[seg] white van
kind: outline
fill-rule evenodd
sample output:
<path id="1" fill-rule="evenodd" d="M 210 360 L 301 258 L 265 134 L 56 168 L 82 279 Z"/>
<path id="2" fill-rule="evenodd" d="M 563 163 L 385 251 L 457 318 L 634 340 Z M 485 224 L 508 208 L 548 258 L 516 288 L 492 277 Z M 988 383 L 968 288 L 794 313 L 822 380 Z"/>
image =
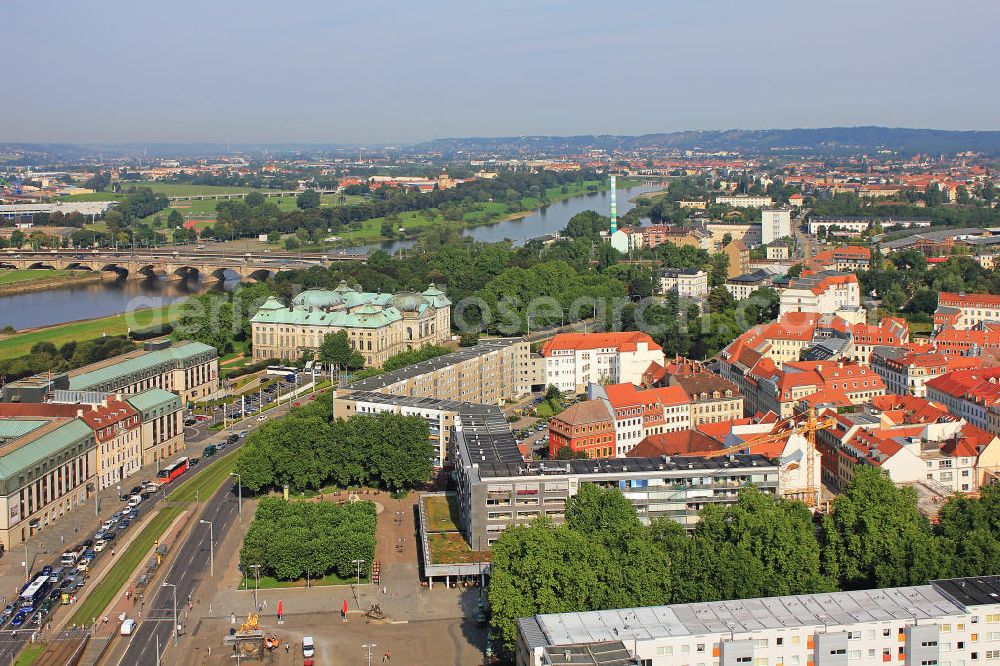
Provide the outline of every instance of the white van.
<path id="1" fill-rule="evenodd" d="M 126 618 L 122 623 L 120 630 L 120 635 L 126 636 L 131 635 L 136 625 L 136 619 Z"/>
<path id="2" fill-rule="evenodd" d="M 312 636 L 304 636 L 302 643 L 303 656 L 308 658 L 314 656 L 314 642 Z"/>
<path id="3" fill-rule="evenodd" d="M 128 502 L 128 507 L 133 508 L 137 506 L 142 502 L 142 497 L 137 494 L 131 496 Z"/>

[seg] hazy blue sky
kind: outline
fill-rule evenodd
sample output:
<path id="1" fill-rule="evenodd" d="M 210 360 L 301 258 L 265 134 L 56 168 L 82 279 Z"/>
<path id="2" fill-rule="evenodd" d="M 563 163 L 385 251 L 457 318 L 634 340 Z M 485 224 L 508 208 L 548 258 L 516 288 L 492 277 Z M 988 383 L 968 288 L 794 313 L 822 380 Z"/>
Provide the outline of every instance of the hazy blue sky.
<path id="1" fill-rule="evenodd" d="M 653 0 L 447 0 L 346 2 L 325 0 L 175 0 L 153 3 L 140 0 L 39 0 L 8 5 L 3 14 L 4 92 L 0 110 L 0 141 L 408 142 L 444 136 L 601 133 L 630 134 L 688 129 L 802 127 L 869 124 L 956 129 L 997 129 L 1000 3 L 995 0 Z"/>

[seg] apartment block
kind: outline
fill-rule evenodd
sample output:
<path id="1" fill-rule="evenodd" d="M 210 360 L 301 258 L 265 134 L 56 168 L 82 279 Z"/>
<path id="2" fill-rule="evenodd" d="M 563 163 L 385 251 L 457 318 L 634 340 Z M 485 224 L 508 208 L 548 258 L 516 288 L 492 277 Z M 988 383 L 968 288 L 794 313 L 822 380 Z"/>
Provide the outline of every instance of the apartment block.
<path id="1" fill-rule="evenodd" d="M 699 511 L 708 504 L 728 504 L 736 501 L 740 488 L 751 482 L 767 493 L 779 494 L 779 472 L 777 466 L 762 455 L 740 455 L 714 458 L 692 457 L 661 457 L 528 462 L 523 461 L 508 423 L 499 409 L 489 414 L 459 415 L 455 422 L 454 442 L 456 453 L 455 475 L 460 522 L 466 541 L 476 550 L 488 549 L 505 529 L 513 525 L 524 525 L 542 515 L 558 523 L 563 523 L 566 503 L 586 483 L 620 489 L 635 507 L 641 520 L 646 523 L 657 517 L 668 517 L 686 526 L 696 525 Z"/>
<path id="2" fill-rule="evenodd" d="M 507 400 L 513 400 L 530 392 L 538 371 L 536 361 L 531 356 L 529 343 L 521 338 L 483 339 L 475 346 L 469 347 L 403 368 L 355 382 L 348 387 L 350 391 L 364 391 L 392 395 L 497 405 Z"/>
<path id="3" fill-rule="evenodd" d="M 707 297 L 709 292 L 709 284 L 708 275 L 705 271 L 697 269 L 667 269 L 660 274 L 660 282 L 661 294 L 676 289 L 679 298 L 701 300 Z"/>
<path id="4" fill-rule="evenodd" d="M 841 666 L 892 663 L 908 666 L 954 666 L 990 663 L 1000 658 L 1000 576 L 932 581 L 927 585 L 608 610 L 537 615 L 519 619 L 515 661 L 518 666 L 544 666 L 569 663 L 609 663 L 647 666 L 712 665 L 726 666 L 759 665 Z M 616 654 L 619 661 L 564 661 L 565 653 Z"/>
<path id="5" fill-rule="evenodd" d="M 852 273 L 836 271 L 822 271 L 818 273 L 803 272 L 802 276 L 780 291 L 780 314 L 803 312 L 820 314 L 833 313 L 851 323 L 863 323 L 865 312 L 861 307 L 860 287 L 856 276 Z"/>
<path id="6" fill-rule="evenodd" d="M 938 296 L 938 305 L 934 317 L 935 330 L 948 326 L 960 330 L 969 329 L 983 323 L 1000 323 L 1000 295 L 986 294 L 960 294 L 941 292 Z"/>
<path id="7" fill-rule="evenodd" d="M 641 383 L 643 375 L 653 363 L 664 365 L 662 347 L 654 342 L 648 334 L 640 332 L 623 332 L 619 333 L 560 333 L 546 341 L 541 350 L 545 365 L 545 384 L 556 386 L 560 391 L 580 393 L 591 383 Z"/>
<path id="8" fill-rule="evenodd" d="M 450 448 L 451 434 L 455 419 L 459 413 L 467 413 L 488 412 L 496 407 L 470 403 L 439 399 L 385 394 L 369 391 L 355 391 L 348 389 L 335 392 L 333 399 L 333 418 L 347 418 L 360 415 L 371 415 L 388 412 L 406 416 L 419 416 L 428 423 L 430 437 L 436 452 L 435 466 L 440 468 L 452 463 Z"/>

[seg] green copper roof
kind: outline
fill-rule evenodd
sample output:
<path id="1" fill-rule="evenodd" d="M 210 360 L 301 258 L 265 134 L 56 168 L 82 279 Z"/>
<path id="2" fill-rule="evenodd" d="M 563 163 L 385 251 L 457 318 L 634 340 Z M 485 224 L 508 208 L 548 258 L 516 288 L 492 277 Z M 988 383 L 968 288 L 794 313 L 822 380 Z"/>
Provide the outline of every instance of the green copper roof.
<path id="1" fill-rule="evenodd" d="M 158 388 L 153 388 L 138 394 L 132 395 L 126 397 L 127 402 L 139 411 L 144 412 L 162 407 L 172 408 L 181 406 L 180 398 L 174 393 Z"/>
<path id="2" fill-rule="evenodd" d="M 31 420 L 9 419 L 0 420 L 0 441 L 5 442 L 22 436 L 48 423 L 48 420 Z"/>
<path id="3" fill-rule="evenodd" d="M 304 291 L 294 298 L 290 307 L 282 305 L 275 299 L 269 299 L 251 318 L 251 323 L 284 324 L 300 326 L 322 326 L 346 328 L 378 328 L 403 319 L 402 312 L 423 314 L 429 307 L 449 307 L 451 303 L 444 294 L 433 285 L 424 293 L 404 292 L 398 294 L 365 292 L 354 290 L 343 281 L 335 290 L 312 289 Z"/>
<path id="4" fill-rule="evenodd" d="M 172 367 L 179 367 L 186 360 L 201 355 L 218 356 L 214 347 L 194 341 L 175 345 L 165 349 L 148 352 L 117 362 L 95 370 L 70 377 L 70 390 L 87 390 L 93 387 L 101 387 L 132 375 L 145 373 L 158 366 L 166 364 Z"/>
<path id="5" fill-rule="evenodd" d="M 286 307 L 277 297 L 271 296 L 259 307 L 259 310 L 269 310 L 282 309 Z"/>
<path id="6" fill-rule="evenodd" d="M 93 430 L 82 420 L 73 418 L 60 426 L 35 438 L 16 449 L 0 457 L 0 478 L 9 479 L 32 468 L 49 457 L 55 455 L 66 448 L 84 442 L 93 446 Z"/>

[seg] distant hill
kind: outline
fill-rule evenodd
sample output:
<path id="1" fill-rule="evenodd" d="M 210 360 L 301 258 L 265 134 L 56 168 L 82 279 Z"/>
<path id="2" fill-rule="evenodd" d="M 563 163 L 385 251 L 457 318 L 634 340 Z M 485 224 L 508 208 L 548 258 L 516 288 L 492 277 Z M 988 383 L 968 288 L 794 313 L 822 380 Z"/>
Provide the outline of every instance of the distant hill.
<path id="1" fill-rule="evenodd" d="M 908 155 L 925 152 L 934 155 L 974 151 L 1000 158 L 1000 131 L 960 131 L 863 126 L 830 128 L 797 129 L 685 131 L 634 136 L 614 135 L 488 137 L 443 138 L 410 145 L 370 146 L 365 149 L 386 150 L 396 155 L 438 153 L 450 158 L 492 155 L 504 157 L 555 156 L 578 154 L 589 149 L 630 150 L 643 148 L 718 151 L 734 151 L 746 154 L 830 156 L 889 150 Z M 354 156 L 359 146 L 348 144 L 259 143 L 253 144 L 181 143 L 62 144 L 0 142 L 0 163 L 6 160 L 10 164 L 36 164 L 48 161 L 84 161 L 94 159 L 180 157 L 206 157 L 237 154 L 255 157 L 287 157 Z"/>
<path id="2" fill-rule="evenodd" d="M 459 138 L 439 139 L 412 146 L 414 152 L 436 151 L 448 154 L 463 152 L 495 152 L 503 154 L 567 154 L 590 148 L 609 150 L 651 148 L 689 150 L 698 149 L 712 151 L 726 150 L 757 153 L 791 153 L 836 154 L 890 150 L 908 154 L 922 153 L 949 154 L 971 150 L 991 155 L 1000 155 L 1000 131 L 959 131 L 866 126 L 855 127 L 800 129 L 684 131 L 630 136 L 609 135 L 500 137 L 496 138 Z"/>

